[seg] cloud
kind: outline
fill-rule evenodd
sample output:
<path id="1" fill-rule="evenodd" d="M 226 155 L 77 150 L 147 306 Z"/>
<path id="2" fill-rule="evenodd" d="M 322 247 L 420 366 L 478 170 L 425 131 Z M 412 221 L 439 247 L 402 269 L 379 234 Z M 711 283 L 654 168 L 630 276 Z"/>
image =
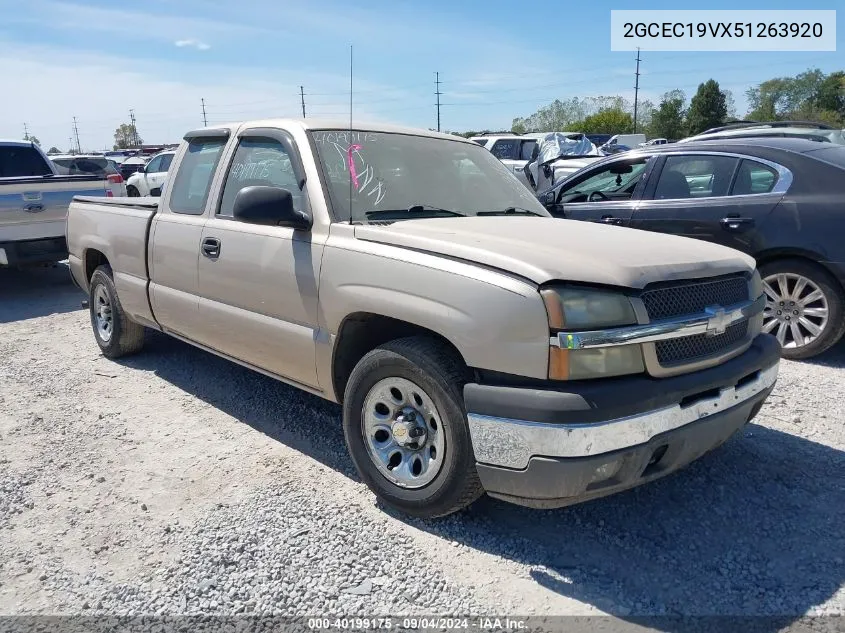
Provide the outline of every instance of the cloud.
<path id="1" fill-rule="evenodd" d="M 210 49 L 210 45 L 195 39 L 185 39 L 181 40 L 177 40 L 174 44 L 178 47 L 192 47 L 198 50 L 202 51 Z"/>

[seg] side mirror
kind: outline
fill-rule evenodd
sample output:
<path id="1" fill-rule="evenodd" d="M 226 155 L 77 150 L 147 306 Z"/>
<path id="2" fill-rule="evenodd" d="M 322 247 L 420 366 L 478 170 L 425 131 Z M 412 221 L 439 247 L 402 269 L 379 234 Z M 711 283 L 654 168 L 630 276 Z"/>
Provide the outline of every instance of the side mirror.
<path id="1" fill-rule="evenodd" d="M 146 173 L 146 165 L 141 165 L 137 168 L 136 172 L 139 173 Z"/>
<path id="2" fill-rule="evenodd" d="M 555 204 L 556 193 L 553 191 L 548 191 L 540 196 L 540 201 L 545 207 L 549 207 Z"/>
<path id="3" fill-rule="evenodd" d="M 233 206 L 233 216 L 235 220 L 248 223 L 271 226 L 282 226 L 289 227 L 299 230 L 309 230 L 312 225 L 312 219 L 306 214 L 294 208 L 292 195 L 289 190 L 278 187 L 260 185 L 244 187 L 236 195 Z"/>

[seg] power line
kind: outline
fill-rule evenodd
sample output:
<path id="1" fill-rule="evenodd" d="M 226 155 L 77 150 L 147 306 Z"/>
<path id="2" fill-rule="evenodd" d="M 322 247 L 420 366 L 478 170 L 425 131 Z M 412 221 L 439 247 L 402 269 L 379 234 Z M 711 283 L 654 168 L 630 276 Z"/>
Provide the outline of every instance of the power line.
<path id="1" fill-rule="evenodd" d="M 79 139 L 79 135 L 77 121 L 76 117 L 74 115 L 73 120 L 73 127 L 74 133 L 76 140 L 76 148 L 78 153 L 81 153 L 81 147 Z"/>
<path id="2" fill-rule="evenodd" d="M 638 98 L 639 81 L 640 71 L 639 73 L 640 57 L 640 47 L 637 47 L 636 69 L 635 76 L 635 92 L 634 101 L 633 124 L 633 132 L 636 133 L 637 129 Z"/>
<path id="3" fill-rule="evenodd" d="M 441 83 L 439 79 L 439 72 L 435 72 L 436 78 L 435 84 L 436 88 L 436 92 L 435 93 L 436 97 L 437 119 L 437 129 L 438 133 L 441 129 L 440 110 L 441 105 L 440 100 L 441 93 L 439 87 Z"/>
<path id="4" fill-rule="evenodd" d="M 306 118 L 306 113 L 304 97 L 304 88 L 301 84 L 300 89 L 301 104 L 302 116 L 304 118 Z"/>
<path id="5" fill-rule="evenodd" d="M 204 127 L 208 127 L 206 109 L 205 107 L 204 98 L 201 98 L 202 110 L 203 119 Z"/>

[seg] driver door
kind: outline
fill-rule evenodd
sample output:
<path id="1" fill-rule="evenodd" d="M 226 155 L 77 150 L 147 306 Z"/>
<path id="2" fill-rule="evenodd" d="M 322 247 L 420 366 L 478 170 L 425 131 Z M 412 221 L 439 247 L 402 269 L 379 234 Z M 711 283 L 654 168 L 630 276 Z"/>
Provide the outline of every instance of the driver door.
<path id="1" fill-rule="evenodd" d="M 622 226 L 629 226 L 634 211 L 639 202 L 645 182 L 654 164 L 653 156 L 640 155 L 635 157 L 627 157 L 605 162 L 599 166 L 584 170 L 582 174 L 571 177 L 565 181 L 555 190 L 554 202 L 546 205 L 552 215 L 560 218 L 598 222 Z"/>

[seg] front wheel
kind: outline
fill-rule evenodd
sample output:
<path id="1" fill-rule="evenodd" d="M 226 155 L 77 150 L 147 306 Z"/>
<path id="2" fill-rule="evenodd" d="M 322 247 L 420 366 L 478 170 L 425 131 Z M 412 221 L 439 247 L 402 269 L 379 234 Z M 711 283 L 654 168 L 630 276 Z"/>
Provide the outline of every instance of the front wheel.
<path id="1" fill-rule="evenodd" d="M 140 197 L 140 194 L 137 188 L 133 186 L 128 186 L 127 189 L 127 193 L 128 197 Z"/>
<path id="2" fill-rule="evenodd" d="M 845 331 L 845 301 L 842 290 L 830 274 L 818 265 L 807 261 L 790 259 L 771 262 L 760 266 L 767 301 L 764 313 L 763 331 L 776 336 L 782 347 L 782 357 L 795 360 L 809 358 L 825 351 L 837 342 Z"/>
<path id="3" fill-rule="evenodd" d="M 436 341 L 421 337 L 411 337 L 386 343 L 365 355 L 353 370 L 345 390 L 343 417 L 344 432 L 348 449 L 359 474 L 368 487 L 385 503 L 409 515 L 426 518 L 443 516 L 465 508 L 484 493 L 476 471 L 469 430 L 460 389 L 465 381 L 465 367 L 448 348 Z"/>

